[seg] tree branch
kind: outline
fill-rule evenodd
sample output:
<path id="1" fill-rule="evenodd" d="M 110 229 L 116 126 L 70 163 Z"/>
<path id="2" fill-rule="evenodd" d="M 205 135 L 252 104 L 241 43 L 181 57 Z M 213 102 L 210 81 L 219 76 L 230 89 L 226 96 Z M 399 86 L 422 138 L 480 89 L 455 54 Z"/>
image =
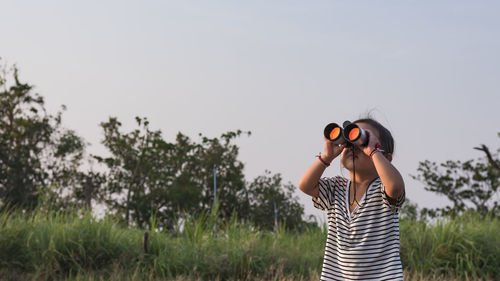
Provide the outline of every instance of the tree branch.
<path id="1" fill-rule="evenodd" d="M 482 151 L 485 153 L 488 159 L 489 164 L 498 171 L 500 172 L 500 166 L 493 158 L 487 146 L 483 144 L 482 143 L 481 147 L 474 147 L 474 149 Z"/>

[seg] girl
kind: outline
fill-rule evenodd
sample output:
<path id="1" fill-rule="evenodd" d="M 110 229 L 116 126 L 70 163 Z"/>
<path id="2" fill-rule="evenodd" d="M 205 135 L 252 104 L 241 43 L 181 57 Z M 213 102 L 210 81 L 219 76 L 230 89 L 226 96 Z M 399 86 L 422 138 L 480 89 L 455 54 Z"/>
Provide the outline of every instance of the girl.
<path id="1" fill-rule="evenodd" d="M 337 145 L 325 138 L 324 152 L 318 158 L 306 171 L 299 182 L 299 189 L 311 196 L 315 207 L 328 213 L 328 233 L 321 276 L 321 280 L 403 280 L 403 274 L 399 251 L 399 228 L 398 211 L 404 202 L 405 194 L 404 182 L 399 172 L 391 163 L 394 146 L 394 142 L 391 133 L 378 122 L 370 118 L 366 118 L 353 122 L 369 133 L 369 142 L 365 147 Z M 340 176 L 330 178 L 321 178 L 324 171 L 339 154 L 341 165 L 350 172 L 350 180 Z"/>

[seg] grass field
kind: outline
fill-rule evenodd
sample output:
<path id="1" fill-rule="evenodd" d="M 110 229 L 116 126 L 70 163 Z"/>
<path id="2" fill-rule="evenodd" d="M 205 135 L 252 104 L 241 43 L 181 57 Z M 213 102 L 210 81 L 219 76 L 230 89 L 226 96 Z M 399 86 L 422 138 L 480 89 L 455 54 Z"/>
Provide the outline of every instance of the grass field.
<path id="1" fill-rule="evenodd" d="M 213 233 L 213 219 L 208 215 L 186 221 L 181 231 L 163 232 L 148 230 L 148 248 L 146 254 L 143 241 L 145 230 L 122 226 L 109 217 L 98 221 L 87 213 L 74 214 L 46 213 L 39 212 L 29 215 L 18 213 L 0 214 L 0 280 L 221 280 L 319 280 L 326 233 L 325 228 L 311 228 L 301 233 L 282 230 L 275 232 L 264 232 L 233 220 L 218 224 L 217 233 Z M 500 218 L 483 218 L 473 215 L 465 215 L 458 218 L 438 221 L 429 226 L 423 222 L 401 221 L 401 253 L 406 280 L 495 280 L 495 276 L 500 276 Z"/>

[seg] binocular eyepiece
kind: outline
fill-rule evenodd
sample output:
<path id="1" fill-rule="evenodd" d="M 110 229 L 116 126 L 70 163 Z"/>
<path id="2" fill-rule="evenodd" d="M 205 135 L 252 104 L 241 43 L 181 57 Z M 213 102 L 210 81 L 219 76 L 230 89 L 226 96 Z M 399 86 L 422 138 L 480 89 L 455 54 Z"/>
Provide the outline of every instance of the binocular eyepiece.
<path id="1" fill-rule="evenodd" d="M 366 146 L 369 140 L 369 136 L 368 132 L 364 130 L 356 124 L 349 121 L 345 121 L 342 127 L 335 123 L 331 123 L 326 126 L 324 130 L 324 136 L 329 140 L 334 143 L 339 145 L 347 142 L 347 146 L 357 145 L 360 146 Z"/>

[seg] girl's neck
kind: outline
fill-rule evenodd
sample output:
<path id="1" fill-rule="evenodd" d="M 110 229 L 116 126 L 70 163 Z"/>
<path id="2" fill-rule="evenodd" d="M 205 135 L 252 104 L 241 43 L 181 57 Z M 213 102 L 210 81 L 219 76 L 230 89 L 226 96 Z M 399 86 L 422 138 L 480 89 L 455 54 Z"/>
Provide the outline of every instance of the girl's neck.
<path id="1" fill-rule="evenodd" d="M 373 173 L 361 173 L 358 171 L 356 171 L 356 177 L 354 180 L 354 176 L 353 172 L 350 172 L 350 176 L 351 182 L 354 182 L 362 186 L 367 185 L 377 178 L 379 177 L 375 170 Z"/>

